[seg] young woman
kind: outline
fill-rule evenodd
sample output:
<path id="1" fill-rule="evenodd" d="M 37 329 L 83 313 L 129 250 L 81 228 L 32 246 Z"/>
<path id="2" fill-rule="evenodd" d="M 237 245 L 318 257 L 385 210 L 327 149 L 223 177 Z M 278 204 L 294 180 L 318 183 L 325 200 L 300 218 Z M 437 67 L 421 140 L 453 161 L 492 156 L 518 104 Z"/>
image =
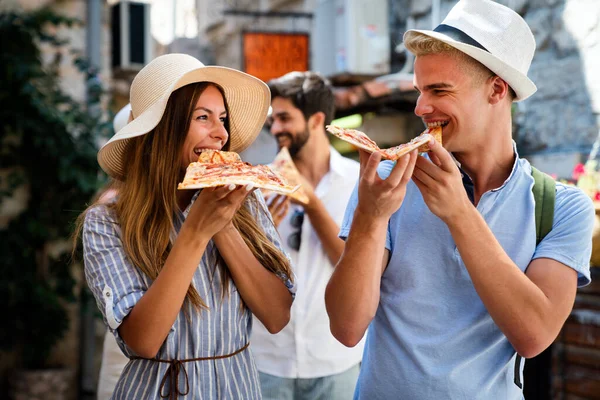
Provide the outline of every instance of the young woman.
<path id="1" fill-rule="evenodd" d="M 195 161 L 202 149 L 243 150 L 257 137 L 265 118 L 270 100 L 267 86 L 252 76 L 225 67 L 205 66 L 189 55 L 171 54 L 156 58 L 140 71 L 132 83 L 130 96 L 133 119 L 101 148 L 98 155 L 99 164 L 115 180 L 117 195 L 109 204 L 94 204 L 84 213 L 82 230 L 86 278 L 106 322 L 129 361 L 125 367 L 113 394 L 113 399 L 175 399 L 182 395 L 189 399 L 257 399 L 261 397 L 256 368 L 248 346 L 253 314 L 274 334 L 289 322 L 294 289 L 289 261 L 280 248 L 279 239 L 262 196 L 249 187 L 228 186 L 197 191 L 176 189 L 189 163 Z"/>

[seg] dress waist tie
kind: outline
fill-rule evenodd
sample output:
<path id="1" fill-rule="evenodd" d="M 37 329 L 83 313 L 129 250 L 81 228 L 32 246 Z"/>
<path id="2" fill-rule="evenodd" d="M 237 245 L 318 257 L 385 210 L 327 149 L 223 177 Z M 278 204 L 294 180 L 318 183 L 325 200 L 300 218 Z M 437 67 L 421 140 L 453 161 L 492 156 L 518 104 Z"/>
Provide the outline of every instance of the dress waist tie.
<path id="1" fill-rule="evenodd" d="M 184 365 L 187 362 L 199 361 L 216 360 L 232 357 L 242 352 L 248 348 L 249 343 L 246 343 L 243 347 L 231 353 L 223 355 L 185 359 L 181 360 L 177 359 L 172 360 L 168 360 L 153 358 L 132 357 L 129 359 L 134 360 L 139 359 L 170 364 L 162 379 L 160 384 L 159 391 L 161 398 L 167 398 L 170 400 L 176 400 L 179 395 L 186 396 L 189 392 L 189 386 L 188 375 Z M 180 371 L 183 371 L 185 382 L 185 392 L 180 392 L 178 383 Z M 164 394 L 163 393 L 167 380 L 169 383 L 169 389 L 168 393 Z"/>

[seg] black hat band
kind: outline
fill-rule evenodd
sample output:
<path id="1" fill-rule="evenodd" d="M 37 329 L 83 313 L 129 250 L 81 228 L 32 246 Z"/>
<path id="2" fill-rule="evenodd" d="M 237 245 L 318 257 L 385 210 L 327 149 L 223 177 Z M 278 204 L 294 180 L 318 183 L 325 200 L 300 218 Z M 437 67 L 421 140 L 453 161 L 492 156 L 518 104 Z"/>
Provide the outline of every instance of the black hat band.
<path id="1" fill-rule="evenodd" d="M 439 24 L 433 31 L 444 34 L 457 41 L 466 44 L 479 48 L 489 53 L 487 49 L 474 39 L 464 32 L 454 27 L 444 24 Z"/>

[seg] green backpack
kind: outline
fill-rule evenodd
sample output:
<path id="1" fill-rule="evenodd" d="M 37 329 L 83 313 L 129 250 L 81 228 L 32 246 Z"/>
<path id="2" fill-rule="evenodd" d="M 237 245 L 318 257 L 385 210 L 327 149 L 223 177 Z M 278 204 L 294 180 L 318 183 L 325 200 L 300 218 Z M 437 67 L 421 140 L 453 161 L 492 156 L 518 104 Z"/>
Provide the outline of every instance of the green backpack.
<path id="1" fill-rule="evenodd" d="M 553 223 L 555 203 L 555 194 L 556 183 L 553 178 L 537 169 L 532 166 L 532 175 L 535 182 L 532 190 L 535 202 L 536 243 L 536 247 L 551 230 Z M 515 361 L 514 378 L 514 382 L 521 390 L 523 387 L 520 377 L 520 366 L 522 358 L 518 353 Z"/>

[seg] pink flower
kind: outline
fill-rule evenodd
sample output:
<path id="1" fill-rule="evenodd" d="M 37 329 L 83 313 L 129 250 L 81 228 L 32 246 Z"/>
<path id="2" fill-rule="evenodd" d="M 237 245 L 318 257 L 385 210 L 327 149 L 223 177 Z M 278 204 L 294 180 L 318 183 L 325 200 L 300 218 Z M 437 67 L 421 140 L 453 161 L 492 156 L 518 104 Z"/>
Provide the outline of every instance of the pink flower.
<path id="1" fill-rule="evenodd" d="M 596 191 L 594 194 L 593 199 L 595 201 L 599 201 L 600 203 L 600 192 Z"/>
<path id="2" fill-rule="evenodd" d="M 580 163 L 578 163 L 574 168 L 572 175 L 573 179 L 577 181 L 585 172 L 585 168 L 584 164 Z"/>

